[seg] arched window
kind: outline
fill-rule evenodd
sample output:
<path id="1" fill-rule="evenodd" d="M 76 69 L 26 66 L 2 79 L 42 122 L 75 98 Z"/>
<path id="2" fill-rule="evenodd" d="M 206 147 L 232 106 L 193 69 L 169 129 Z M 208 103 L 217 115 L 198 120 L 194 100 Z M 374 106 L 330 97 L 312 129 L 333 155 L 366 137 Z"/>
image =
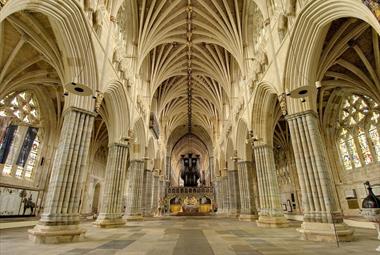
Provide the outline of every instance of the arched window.
<path id="1" fill-rule="evenodd" d="M 378 104 L 369 97 L 360 95 L 352 94 L 344 99 L 340 108 L 338 128 L 338 146 L 343 166 L 347 170 L 364 166 L 380 160 L 380 140 L 379 136 L 380 116 L 380 109 Z"/>
<path id="2" fill-rule="evenodd" d="M 24 92 L 10 94 L 0 101 L 0 116 L 2 119 L 1 123 L 0 142 L 0 170 L 2 175 L 26 179 L 31 179 L 38 161 L 40 152 L 40 144 L 42 133 L 40 126 L 40 113 L 38 103 L 32 92 L 28 91 L 22 91 Z"/>

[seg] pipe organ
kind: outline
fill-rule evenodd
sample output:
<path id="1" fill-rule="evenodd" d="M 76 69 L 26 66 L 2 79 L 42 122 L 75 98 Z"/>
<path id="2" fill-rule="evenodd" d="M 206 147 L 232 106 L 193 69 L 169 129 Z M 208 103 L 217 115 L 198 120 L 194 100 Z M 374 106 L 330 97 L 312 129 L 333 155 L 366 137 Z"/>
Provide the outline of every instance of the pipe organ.
<path id="1" fill-rule="evenodd" d="M 181 169 L 181 178 L 184 182 L 184 186 L 187 187 L 193 187 L 198 186 L 198 181 L 200 177 L 200 156 L 196 154 L 195 158 L 192 154 L 188 154 L 187 156 L 183 155 L 181 155 L 182 168 Z"/>

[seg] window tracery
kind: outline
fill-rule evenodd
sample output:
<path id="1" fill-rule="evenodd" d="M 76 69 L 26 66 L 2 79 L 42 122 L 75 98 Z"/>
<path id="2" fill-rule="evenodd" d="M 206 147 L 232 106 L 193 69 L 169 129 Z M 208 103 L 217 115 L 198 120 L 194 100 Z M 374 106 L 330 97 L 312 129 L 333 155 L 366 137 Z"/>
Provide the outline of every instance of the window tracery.
<path id="1" fill-rule="evenodd" d="M 39 157 L 42 132 L 40 128 L 40 112 L 38 103 L 34 94 L 29 91 L 23 91 L 19 93 L 13 92 L 0 101 L 0 117 L 10 120 L 7 122 L 3 122 L 0 124 L 5 125 L 5 130 L 0 138 L 0 168 L 2 175 L 22 178 L 31 179 Z"/>
<path id="2" fill-rule="evenodd" d="M 338 146 L 343 166 L 347 170 L 364 166 L 380 160 L 380 146 L 379 131 L 380 109 L 378 104 L 368 96 L 353 94 L 344 99 L 342 103 L 339 115 L 338 132 Z"/>

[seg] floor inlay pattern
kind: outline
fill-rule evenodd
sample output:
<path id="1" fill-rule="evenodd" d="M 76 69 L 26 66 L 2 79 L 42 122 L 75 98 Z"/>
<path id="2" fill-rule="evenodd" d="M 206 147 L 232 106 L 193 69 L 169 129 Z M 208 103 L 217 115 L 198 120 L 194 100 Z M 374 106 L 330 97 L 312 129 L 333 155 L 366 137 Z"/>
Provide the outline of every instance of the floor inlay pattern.
<path id="1" fill-rule="evenodd" d="M 167 220 L 149 220 L 141 222 L 130 222 L 124 227 L 113 229 L 100 229 L 87 222 L 81 226 L 87 230 L 86 237 L 81 242 L 55 245 L 35 244 L 28 240 L 27 228 L 20 228 L 0 230 L 0 255 L 22 255 L 47 255 L 51 254 L 68 255 L 77 255 L 81 254 L 92 255 L 130 254 L 135 255 L 236 255 L 270 255 L 274 254 L 285 255 L 295 255 L 300 254 L 304 255 L 361 254 L 379 254 L 373 250 L 380 244 L 376 237 L 376 230 L 355 228 L 355 241 L 347 243 L 341 243 L 338 249 L 335 243 L 305 241 L 299 240 L 299 234 L 296 230 L 298 223 L 294 224 L 290 228 L 277 229 L 258 228 L 255 223 L 247 222 L 241 222 L 236 220 L 216 218 L 212 219 L 174 218 Z"/>

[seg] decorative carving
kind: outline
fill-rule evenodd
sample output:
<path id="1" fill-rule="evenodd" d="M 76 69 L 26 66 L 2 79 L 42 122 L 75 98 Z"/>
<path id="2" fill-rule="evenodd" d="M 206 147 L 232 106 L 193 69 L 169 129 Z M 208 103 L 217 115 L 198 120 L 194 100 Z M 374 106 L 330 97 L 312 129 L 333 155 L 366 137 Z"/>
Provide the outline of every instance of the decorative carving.
<path id="1" fill-rule="evenodd" d="M 94 12 L 95 8 L 95 0 L 84 0 L 84 8 L 85 10 L 90 12 Z"/>
<path id="2" fill-rule="evenodd" d="M 0 10 L 4 5 L 5 7 L 5 5 L 8 0 L 0 0 Z"/>
<path id="3" fill-rule="evenodd" d="M 283 38 L 284 38 L 288 28 L 288 17 L 284 14 L 280 14 L 278 18 L 278 31 L 280 39 L 283 40 Z"/>
<path id="4" fill-rule="evenodd" d="M 95 12 L 93 18 L 93 23 L 98 36 L 100 37 L 102 30 L 102 28 L 104 24 L 104 19 L 106 14 L 106 10 L 105 6 L 101 5 Z"/>
<path id="5" fill-rule="evenodd" d="M 137 108 L 140 113 L 143 117 L 145 120 L 146 118 L 146 114 L 147 112 L 143 102 L 140 97 L 140 95 L 138 95 L 137 98 Z"/>
<path id="6" fill-rule="evenodd" d="M 120 48 L 116 48 L 114 51 L 113 58 L 113 62 L 118 63 L 120 63 L 122 59 L 123 53 L 122 54 L 122 49 Z"/>
<path id="7" fill-rule="evenodd" d="M 378 1 L 368 0 L 362 0 L 365 5 L 369 8 L 376 17 L 380 23 L 380 3 Z"/>
<path id="8" fill-rule="evenodd" d="M 128 67 L 128 59 L 125 58 L 121 60 L 119 66 L 119 71 L 124 72 L 126 72 Z"/>
<path id="9" fill-rule="evenodd" d="M 263 71 L 268 64 L 268 59 L 267 54 L 263 51 L 261 49 L 259 56 L 259 62 L 261 66 L 261 68 Z"/>
<path id="10" fill-rule="evenodd" d="M 98 114 L 100 110 L 100 108 L 104 98 L 104 94 L 100 92 L 99 92 L 96 98 L 95 106 L 95 110 Z"/>
<path id="11" fill-rule="evenodd" d="M 287 114 L 287 106 L 286 97 L 286 93 L 282 93 L 279 97 L 280 106 L 282 113 L 283 116 L 286 116 Z"/>
<path id="12" fill-rule="evenodd" d="M 157 120 L 156 116 L 152 111 L 150 114 L 149 128 L 153 131 L 152 132 L 156 139 L 160 138 L 159 137 L 160 132 L 159 128 L 159 124 Z"/>
<path id="13" fill-rule="evenodd" d="M 298 1 L 294 0 L 286 0 L 285 7 L 285 12 L 287 16 L 294 16 L 296 12 L 296 2 Z"/>

